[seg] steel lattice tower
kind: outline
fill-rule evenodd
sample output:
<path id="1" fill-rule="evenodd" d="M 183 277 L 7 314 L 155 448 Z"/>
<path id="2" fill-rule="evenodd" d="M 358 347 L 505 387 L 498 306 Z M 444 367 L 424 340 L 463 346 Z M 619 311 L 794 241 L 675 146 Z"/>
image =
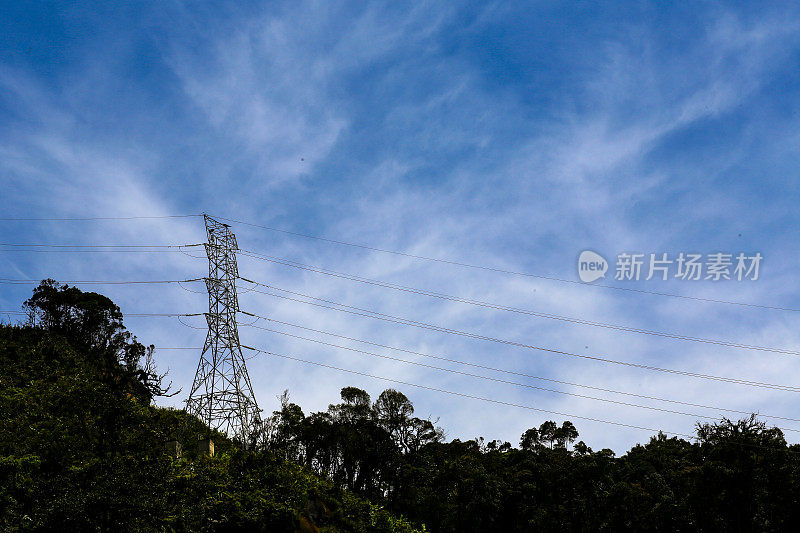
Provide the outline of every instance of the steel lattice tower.
<path id="1" fill-rule="evenodd" d="M 238 248 L 236 239 L 229 226 L 204 215 L 208 241 L 205 246 L 209 264 L 209 275 L 205 280 L 209 298 L 209 310 L 206 315 L 208 332 L 187 404 L 187 413 L 196 416 L 210 427 L 238 439 L 244 445 L 261 421 L 258 408 L 242 352 L 235 318 L 239 310 L 236 286 L 238 275 L 236 252 Z"/>

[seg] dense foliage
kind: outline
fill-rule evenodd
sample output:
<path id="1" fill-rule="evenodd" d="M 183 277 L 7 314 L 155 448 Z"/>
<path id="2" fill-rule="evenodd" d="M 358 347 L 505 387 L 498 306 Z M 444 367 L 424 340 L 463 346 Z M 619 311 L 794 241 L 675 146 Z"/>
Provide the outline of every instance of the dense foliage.
<path id="1" fill-rule="evenodd" d="M 265 450 L 245 452 L 221 435 L 215 433 L 216 453 L 212 458 L 197 455 L 196 438 L 209 432 L 195 419 L 186 420 L 182 411 L 153 407 L 153 397 L 169 394 L 153 364 L 152 349 L 142 345 L 125 330 L 119 308 L 103 296 L 45 282 L 26 303 L 31 318 L 26 326 L 0 326 L 0 531 L 239 531 L 292 532 L 297 531 L 410 532 L 416 530 L 373 503 L 340 489 L 302 467 Z M 188 443 L 180 460 L 165 453 L 167 443 L 177 437 Z"/>
<path id="2" fill-rule="evenodd" d="M 373 400 L 365 391 L 350 386 L 341 390 L 341 401 L 309 416 L 285 394 L 256 448 L 247 451 L 216 433 L 216 456 L 203 457 L 190 444 L 209 429 L 180 411 L 154 407 L 153 399 L 170 393 L 154 366 L 151 347 L 143 346 L 125 330 L 119 310 L 108 298 L 47 282 L 38 287 L 26 305 L 31 313 L 28 325 L 0 327 L 0 530 L 107 531 L 419 531 L 450 532 L 599 531 L 794 531 L 800 517 L 800 445 L 788 446 L 780 430 L 767 427 L 755 418 L 699 425 L 694 443 L 660 434 L 618 458 L 609 450 L 594 451 L 581 441 L 573 423 L 547 421 L 522 433 L 518 447 L 506 442 L 475 440 L 446 442 L 435 422 L 415 417 L 412 403 L 399 391 L 388 389 Z M 174 459 L 165 453 L 165 444 L 177 437 L 187 444 L 182 458 Z"/>
<path id="3" fill-rule="evenodd" d="M 331 405 L 326 412 L 306 415 L 286 398 L 271 420 L 268 447 L 332 480 L 339 487 L 358 493 L 436 532 L 541 531 L 794 531 L 800 517 L 800 445 L 788 447 L 780 430 L 767 427 L 753 416 L 743 420 L 698 425 L 696 443 L 659 434 L 617 459 L 611 450 L 594 451 L 581 441 L 573 445 L 579 433 L 568 420 L 560 426 L 550 420 L 522 434 L 519 449 L 506 442 L 477 440 L 444 442 L 431 423 L 413 417 L 413 406 L 400 391 L 385 390 L 373 404 L 364 390 L 345 387 L 340 404 Z"/>

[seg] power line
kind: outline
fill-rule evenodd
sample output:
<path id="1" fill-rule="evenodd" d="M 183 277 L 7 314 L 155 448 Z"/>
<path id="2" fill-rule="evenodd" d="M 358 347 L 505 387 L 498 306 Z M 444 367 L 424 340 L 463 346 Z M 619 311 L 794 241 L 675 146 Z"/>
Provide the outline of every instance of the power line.
<path id="1" fill-rule="evenodd" d="M 203 281 L 203 278 L 194 278 L 196 279 L 178 280 L 126 280 L 122 281 L 114 280 L 55 280 L 59 283 L 86 284 L 111 285 L 140 284 L 170 284 L 174 283 L 178 284 Z M 43 280 L 33 279 L 18 279 L 0 278 L 0 284 L 39 284 Z"/>
<path id="2" fill-rule="evenodd" d="M 710 416 L 625 402 L 562 391 L 465 372 L 370 352 L 297 335 L 281 331 L 249 324 L 238 323 L 238 325 L 250 327 L 320 344 L 399 362 L 496 382 L 599 401 L 668 413 L 707 419 L 715 419 Z M 594 389 L 620 394 L 645 398 L 741 414 L 749 414 L 750 412 L 648 396 L 567 382 L 460 361 L 378 344 L 386 348 L 403 351 L 431 358 L 444 360 L 460 364 L 478 367 L 494 371 L 519 375 L 536 379 Z M 176 317 L 183 326 L 194 327 L 181 321 L 180 317 L 202 316 L 204 313 L 126 313 L 125 316 L 134 317 Z M 369 344 L 377 344 L 370 342 L 284 322 L 246 312 L 241 312 L 257 318 L 285 324 Z M 761 413 L 762 417 L 794 421 L 800 421 L 799 419 Z M 196 350 L 196 347 L 156 347 L 162 350 Z M 21 311 L 0 311 L 0 314 L 11 314 L 20 315 L 25 313 Z M 782 431 L 796 432 L 800 430 L 795 429 L 779 427 Z"/>
<path id="3" fill-rule="evenodd" d="M 178 284 L 184 291 L 196 294 L 202 294 L 206 295 L 208 293 L 205 291 L 195 291 L 187 288 L 182 285 L 183 282 L 179 282 Z"/>
<path id="4" fill-rule="evenodd" d="M 745 411 L 664 398 L 582 384 L 538 376 L 520 372 L 474 363 L 386 345 L 329 332 L 261 316 L 256 316 L 256 320 L 264 320 L 323 334 L 348 340 L 429 358 L 506 374 L 582 388 L 639 398 L 726 412 L 749 415 L 752 411 Z M 330 344 L 314 339 L 292 335 L 288 333 L 259 326 L 254 323 L 240 325 L 291 336 L 336 347 L 363 353 L 370 353 L 348 347 Z M 800 419 L 760 413 L 763 417 L 790 421 L 800 422 Z M 253 316 L 252 313 L 242 311 L 242 313 Z"/>
<path id="5" fill-rule="evenodd" d="M 588 284 L 580 281 L 517 271 L 462 262 L 407 253 L 361 244 L 326 238 L 237 220 L 220 217 L 216 219 L 268 230 L 345 246 L 353 247 L 416 259 L 441 263 L 462 267 L 548 280 L 588 287 L 596 287 L 645 294 L 678 298 L 696 301 L 784 311 L 800 312 L 800 309 L 751 303 L 691 296 L 673 293 L 662 292 L 603 284 Z"/>
<path id="6" fill-rule="evenodd" d="M 195 257 L 187 254 L 181 249 L 95 249 L 21 249 L 9 249 L 5 248 L 1 250 L 4 253 L 86 253 L 173 253 L 180 252 L 191 257 Z"/>
<path id="7" fill-rule="evenodd" d="M 800 355 L 800 352 L 776 348 L 745 344 L 729 341 L 694 337 L 680 334 L 650 330 L 615 324 L 604 323 L 578 318 L 535 311 L 477 300 L 463 298 L 438 292 L 390 283 L 345 273 L 274 257 L 247 250 L 239 250 L 239 254 L 249 257 L 299 269 L 366 284 L 455 302 L 542 318 L 556 320 L 632 333 L 642 334 L 680 340 L 730 347 L 791 355 Z M 240 278 L 246 281 L 252 281 L 245 278 Z"/>
<path id="8" fill-rule="evenodd" d="M 201 316 L 205 315 L 202 313 L 123 313 L 124 316 L 129 317 L 182 317 Z"/>
<path id="9" fill-rule="evenodd" d="M 143 245 L 139 244 L 101 245 L 69 245 L 29 243 L 20 244 L 14 243 L 0 243 L 0 250 L 4 253 L 172 253 L 179 252 L 192 257 L 196 257 L 184 252 L 185 249 L 204 245 L 201 243 L 193 244 L 171 245 Z"/>
<path id="10" fill-rule="evenodd" d="M 0 247 L 34 247 L 57 248 L 75 248 L 79 249 L 86 248 L 184 248 L 202 246 L 205 244 L 203 243 L 174 245 L 152 245 L 136 244 L 102 245 L 80 245 L 68 244 L 64 245 L 56 244 L 38 244 L 26 243 L 22 244 L 14 243 L 0 243 Z"/>
<path id="11" fill-rule="evenodd" d="M 160 347 L 156 346 L 155 349 L 158 350 L 196 350 L 198 351 L 202 349 L 201 347 Z"/>
<path id="12" fill-rule="evenodd" d="M 193 326 L 189 324 L 187 324 L 181 320 L 181 317 L 176 317 L 179 323 L 184 326 L 193 329 L 207 331 L 207 326 L 201 327 Z"/>
<path id="13" fill-rule="evenodd" d="M 541 409 L 530 406 L 442 389 L 438 388 L 380 376 L 335 366 L 259 349 L 242 344 L 242 348 L 256 352 L 248 360 L 260 354 L 269 355 L 352 374 L 360 375 L 374 379 L 396 383 L 433 391 L 487 402 L 502 405 L 514 407 L 571 418 L 590 421 L 641 430 L 661 433 L 685 438 L 699 442 L 699 438 L 693 435 L 640 426 L 617 421 L 608 420 Z M 732 441 L 725 443 L 748 448 L 755 448 L 782 452 L 794 455 L 799 454 L 789 449 L 772 447 L 755 444 Z M 166 349 L 189 349 L 196 350 L 196 347 L 180 347 L 176 348 L 163 348 Z"/>
<path id="14" fill-rule="evenodd" d="M 277 258 L 266 259 L 256 252 L 243 250 L 245 256 L 268 260 L 282 264 L 370 284 L 475 305 L 576 323 L 633 332 L 735 347 L 800 355 L 798 352 L 733 343 L 708 339 L 703 339 L 618 325 L 600 323 L 569 317 L 554 315 L 456 297 L 449 295 L 386 283 L 357 276 L 332 271 Z M 365 312 L 370 318 L 389 319 L 394 322 L 485 340 L 572 356 L 660 371 L 763 387 L 787 390 L 800 391 L 794 387 L 756 382 L 698 374 L 588 356 L 528 345 L 461 331 L 384 314 L 306 295 L 251 281 L 245 280 L 251 283 L 311 299 Z M 152 252 L 175 248 L 181 250 L 186 247 L 199 246 L 201 244 L 185 245 L 65 245 L 43 244 L 8 244 L 0 244 L 10 252 L 24 251 L 31 252 Z M 598 401 L 608 401 L 614 403 L 690 416 L 709 418 L 689 413 L 622 402 L 539 387 L 454 370 L 348 348 L 279 331 L 259 328 L 339 348 L 349 349 L 369 355 L 391 359 L 410 364 L 416 364 L 439 370 L 458 373 L 462 375 L 533 388 L 546 391 L 577 396 Z M 461 266 L 489 270 L 583 285 L 576 281 L 511 271 L 421 256 L 317 237 L 261 226 L 265 228 L 341 244 L 353 246 L 420 259 L 435 261 Z M 799 311 L 795 309 L 693 297 L 606 285 L 594 285 L 614 289 L 722 303 L 783 310 Z M 120 220 L 193 217 L 201 215 L 172 215 L 156 217 L 89 217 L 83 218 L 17 219 L 0 218 L 0 220 Z M 188 280 L 118 281 L 68 281 L 64 283 L 107 284 L 174 283 L 201 281 L 200 279 Z M 201 313 L 186 314 L 174 313 L 139 313 L 126 316 L 164 316 L 168 317 L 201 316 Z M 389 380 L 448 393 L 490 401 L 492 400 L 394 380 Z M 38 283 L 40 280 L 22 280 L 0 279 L 0 283 Z M 283 298 L 287 297 L 252 289 L 253 291 Z M 257 350 L 262 353 L 285 357 L 279 354 Z M 362 373 L 354 372 L 378 379 L 387 379 Z M 52 248 L 49 250 L 33 250 L 29 248 Z M 326 306 L 320 306 L 342 311 L 353 312 Z M 240 221 L 230 221 L 249 225 L 258 226 Z M 339 370 L 351 372 L 345 369 L 330 367 Z M 296 359 L 299 361 L 317 364 L 313 362 Z M 166 349 L 188 349 L 186 348 L 162 348 Z M 530 408 L 538 411 L 549 412 L 540 409 Z M 575 416 L 579 418 L 595 420 L 585 417 Z M 309 302 L 300 302 L 315 305 L 320 305 Z M 25 314 L 20 311 L 13 314 Z M 496 402 L 512 405 L 505 402 Z"/>
<path id="15" fill-rule="evenodd" d="M 780 385 L 746 380 L 664 368 L 595 356 L 586 355 L 512 341 L 453 329 L 403 318 L 343 304 L 264 284 L 259 285 L 306 298 L 339 306 L 335 307 L 314 302 L 307 301 L 264 291 L 252 290 L 255 292 L 275 297 L 371 318 L 455 335 L 556 354 L 630 367 L 698 378 L 791 392 L 800 392 L 800 388 L 786 385 Z"/>
<path id="16" fill-rule="evenodd" d="M 332 347 L 351 351 L 370 356 L 451 373 L 473 378 L 549 392 L 597 401 L 679 415 L 711 420 L 715 421 L 716 417 L 694 413 L 690 413 L 669 409 L 632 403 L 553 389 L 507 380 L 457 370 L 375 353 L 330 343 L 277 330 L 255 326 L 250 326 L 263 330 Z M 800 432 L 798 429 L 779 427 L 783 431 Z M 761 415 L 768 418 L 768 415 Z"/>
<path id="17" fill-rule="evenodd" d="M 203 316 L 203 313 L 123 313 L 123 317 L 180 317 Z M 0 315 L 1 314 L 27 315 L 27 312 L 19 311 L 0 311 Z"/>
<path id="18" fill-rule="evenodd" d="M 541 409 L 530 406 L 497 400 L 470 394 L 462 393 L 385 377 L 375 375 L 359 371 L 347 369 L 335 366 L 258 349 L 242 344 L 242 348 L 265 354 L 344 372 L 363 376 L 371 378 L 405 385 L 466 398 L 469 398 L 501 405 L 516 407 L 534 411 L 572 418 L 579 419 L 647 431 L 657 432 L 684 437 L 691 439 L 696 439 L 696 437 L 688 434 L 671 432 L 614 421 Z"/>
<path id="19" fill-rule="evenodd" d="M 0 221 L 86 221 L 109 220 L 128 220 L 151 219 L 185 218 L 203 216 L 200 214 L 189 214 L 185 215 L 174 215 L 152 216 L 140 216 L 118 217 L 84 217 L 38 218 L 16 218 L 6 217 L 0 218 Z"/>
<path id="20" fill-rule="evenodd" d="M 321 237 L 223 217 L 215 217 L 220 220 L 302 237 L 340 245 L 354 247 L 416 259 L 437 262 L 462 267 L 536 278 L 583 286 L 598 287 L 623 291 L 693 300 L 698 301 L 785 311 L 800 312 L 798 308 L 774 306 L 677 294 L 603 284 L 586 284 L 579 281 L 499 268 L 413 254 L 356 243 Z M 0 221 L 77 221 L 122 220 L 157 219 L 199 217 L 203 214 L 190 214 L 184 215 L 113 217 L 71 217 L 49 218 L 17 218 L 3 217 Z"/>

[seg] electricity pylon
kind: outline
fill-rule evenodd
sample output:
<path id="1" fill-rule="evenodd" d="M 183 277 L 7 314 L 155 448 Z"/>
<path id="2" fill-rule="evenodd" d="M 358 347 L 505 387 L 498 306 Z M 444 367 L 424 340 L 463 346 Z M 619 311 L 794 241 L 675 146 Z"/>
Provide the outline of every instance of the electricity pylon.
<path id="1" fill-rule="evenodd" d="M 236 239 L 229 226 L 204 215 L 208 241 L 205 246 L 209 264 L 209 275 L 205 280 L 209 298 L 209 310 L 206 315 L 208 332 L 187 404 L 187 413 L 196 416 L 211 428 L 222 432 L 246 445 L 248 439 L 261 423 L 260 410 L 257 405 L 241 348 L 236 320 L 239 309 L 236 288 L 238 273 L 236 253 L 238 249 Z"/>

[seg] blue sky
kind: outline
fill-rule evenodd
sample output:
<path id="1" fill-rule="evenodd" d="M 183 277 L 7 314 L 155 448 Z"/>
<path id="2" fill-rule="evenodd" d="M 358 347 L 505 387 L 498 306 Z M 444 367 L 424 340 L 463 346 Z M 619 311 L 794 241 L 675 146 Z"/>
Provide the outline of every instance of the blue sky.
<path id="1" fill-rule="evenodd" d="M 793 3 L 600 4 L 578 3 L 326 3 L 322 2 L 222 3 L 143 2 L 93 6 L 50 3 L 5 3 L 0 9 L 0 179 L 3 217 L 155 216 L 206 212 L 245 221 L 403 252 L 575 280 L 578 253 L 595 249 L 613 263 L 617 253 L 760 253 L 765 256 L 757 282 L 615 281 L 609 277 L 603 284 L 800 309 L 796 267 L 800 238 L 800 148 L 800 9 Z M 611 324 L 800 351 L 799 313 L 687 300 L 462 268 L 233 225 L 241 247 L 330 269 L 468 298 Z M 800 373 L 799 357 L 648 336 L 503 312 L 377 288 L 242 257 L 241 275 L 286 289 L 484 335 L 636 363 L 790 385 Z M 240 296 L 243 309 L 321 330 L 555 379 L 703 404 L 791 417 L 800 404 L 796 394 L 643 371 L 405 327 L 251 293 Z M 386 361 L 243 327 L 240 336 L 250 345 L 374 374 L 566 413 L 691 434 L 696 419 L 483 381 Z M 182 254 L 21 253 L 0 251 L 0 272 L 8 279 L 185 279 L 204 275 L 205 262 Z M 1 222 L 0 240 L 5 243 L 110 244 L 200 243 L 205 237 L 199 218 L 104 222 Z M 438 417 L 449 438 L 488 437 L 517 442 L 524 429 L 558 417 L 400 386 L 415 403 L 418 415 Z M 362 386 L 375 396 L 390 384 L 285 360 L 259 357 L 247 361 L 260 405 L 271 412 L 284 388 L 308 411 L 326 408 L 344 384 Z M 128 312 L 203 312 L 205 297 L 179 287 L 110 286 L 99 288 Z M 204 332 L 165 318 L 131 318 L 125 322 L 142 340 L 160 346 L 202 346 Z M 583 438 L 593 448 L 611 447 L 620 453 L 650 433 L 572 418 Z M 176 384 L 187 391 L 200 353 L 163 350 L 157 356 Z M 17 309 L 31 287 L 1 286 L 0 310 Z M 535 385 L 629 401 L 626 397 L 531 381 Z M 717 418 L 719 410 L 691 410 Z"/>

